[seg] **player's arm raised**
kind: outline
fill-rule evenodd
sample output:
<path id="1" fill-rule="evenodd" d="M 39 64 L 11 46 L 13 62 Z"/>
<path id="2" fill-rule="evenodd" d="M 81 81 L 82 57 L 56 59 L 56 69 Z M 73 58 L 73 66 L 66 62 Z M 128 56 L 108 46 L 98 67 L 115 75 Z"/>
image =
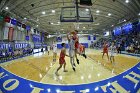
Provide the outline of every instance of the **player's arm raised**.
<path id="1" fill-rule="evenodd" d="M 68 41 L 70 41 L 69 34 L 70 33 L 67 33 L 67 37 Z"/>

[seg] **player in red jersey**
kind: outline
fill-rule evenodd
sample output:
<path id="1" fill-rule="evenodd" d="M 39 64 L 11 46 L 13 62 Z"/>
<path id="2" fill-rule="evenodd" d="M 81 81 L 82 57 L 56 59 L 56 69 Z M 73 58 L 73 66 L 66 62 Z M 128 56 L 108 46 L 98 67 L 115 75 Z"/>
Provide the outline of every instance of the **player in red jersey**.
<path id="1" fill-rule="evenodd" d="M 104 54 L 107 54 L 107 57 L 109 61 L 108 50 L 108 46 L 107 42 L 104 42 L 103 49 L 103 53 L 102 58 L 103 60 Z"/>
<path id="2" fill-rule="evenodd" d="M 81 44 L 79 44 L 79 50 L 80 54 L 85 54 L 85 46 Z"/>
<path id="3" fill-rule="evenodd" d="M 64 48 L 61 49 L 59 61 L 60 66 L 58 67 L 56 72 L 54 73 L 58 76 L 59 75 L 58 72 L 62 67 L 64 65 L 64 72 L 68 72 L 67 71 L 65 68 L 66 67 L 65 56 L 66 56 L 70 57 L 66 54 L 66 48 L 64 47 L 66 47 L 65 43 L 63 43 L 60 45 Z"/>
<path id="4" fill-rule="evenodd" d="M 79 59 L 77 58 L 77 54 L 79 54 L 86 58 L 88 57 L 84 54 L 80 54 L 80 52 L 78 50 L 80 44 L 79 43 L 79 38 L 77 34 L 78 34 L 78 31 L 76 29 L 73 33 L 72 31 L 73 37 L 73 39 L 75 42 L 74 46 L 75 44 L 75 55 L 77 63 L 78 65 L 79 63 Z"/>

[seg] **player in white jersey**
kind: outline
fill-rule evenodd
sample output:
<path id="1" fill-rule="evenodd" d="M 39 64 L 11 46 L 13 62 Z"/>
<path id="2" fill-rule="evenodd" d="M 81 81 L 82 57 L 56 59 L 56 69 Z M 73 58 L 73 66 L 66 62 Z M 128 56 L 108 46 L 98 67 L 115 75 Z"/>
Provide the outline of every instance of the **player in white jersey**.
<path id="1" fill-rule="evenodd" d="M 53 43 L 53 62 L 56 62 L 57 52 L 57 46 L 55 40 Z"/>
<path id="2" fill-rule="evenodd" d="M 72 35 L 68 34 L 67 33 L 67 37 L 69 46 L 69 51 L 70 61 L 73 69 L 75 72 L 75 66 L 76 66 L 74 62 L 75 51 L 74 47 L 76 46 L 74 46 L 75 42 L 72 38 Z"/>
<path id="3" fill-rule="evenodd" d="M 110 47 L 110 59 L 111 63 L 114 63 L 115 61 L 115 57 L 114 59 L 116 48 L 116 47 L 114 43 L 113 41 Z"/>
<path id="4" fill-rule="evenodd" d="M 47 48 L 48 52 L 48 56 L 50 51 L 50 46 L 48 44 Z"/>

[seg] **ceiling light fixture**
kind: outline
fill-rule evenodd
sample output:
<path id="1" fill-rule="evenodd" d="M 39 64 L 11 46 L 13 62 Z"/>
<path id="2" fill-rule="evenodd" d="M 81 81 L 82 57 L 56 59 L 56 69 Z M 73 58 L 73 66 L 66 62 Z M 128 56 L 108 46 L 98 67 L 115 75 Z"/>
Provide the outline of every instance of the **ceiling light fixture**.
<path id="1" fill-rule="evenodd" d="M 113 14 L 109 13 L 108 12 L 108 16 L 111 16 Z"/>
<path id="2" fill-rule="evenodd" d="M 125 0 L 125 3 L 129 3 L 129 0 Z"/>
<path id="3" fill-rule="evenodd" d="M 10 8 L 6 7 L 4 8 L 7 10 Z"/>
<path id="4" fill-rule="evenodd" d="M 45 10 L 44 12 L 43 10 L 42 14 L 46 14 Z"/>
<path id="5" fill-rule="evenodd" d="M 97 10 L 96 13 L 99 13 L 101 11 Z"/>
<path id="6" fill-rule="evenodd" d="M 39 21 L 38 17 L 37 20 L 38 21 Z"/>
<path id="7" fill-rule="evenodd" d="M 89 11 L 89 9 L 84 9 L 87 11 Z"/>
<path id="8" fill-rule="evenodd" d="M 55 10 L 52 10 L 52 13 L 55 13 Z"/>

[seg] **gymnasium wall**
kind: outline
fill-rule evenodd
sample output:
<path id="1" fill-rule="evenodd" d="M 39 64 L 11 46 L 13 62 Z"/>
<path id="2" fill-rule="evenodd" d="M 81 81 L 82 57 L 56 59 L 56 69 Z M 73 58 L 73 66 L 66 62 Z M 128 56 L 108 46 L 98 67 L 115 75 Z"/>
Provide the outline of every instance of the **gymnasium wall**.
<path id="1" fill-rule="evenodd" d="M 93 40 L 93 36 L 91 34 L 90 36 L 90 40 L 88 40 L 88 37 L 89 35 L 79 35 L 79 42 L 85 46 L 87 48 L 89 48 L 91 44 L 92 43 L 96 42 L 97 39 L 98 40 L 99 37 L 97 37 L 96 36 L 96 40 L 95 40 Z M 60 48 L 58 49 L 62 48 L 61 45 L 61 43 L 66 43 L 66 48 L 68 48 L 68 42 L 66 36 L 63 36 L 62 38 L 62 42 L 57 42 L 57 48 Z"/>
<path id="2" fill-rule="evenodd" d="M 2 28 L 3 24 L 1 20 L 0 22 L 0 40 L 2 40 L 2 34 L 3 36 Z"/>
<path id="3" fill-rule="evenodd" d="M 0 42 L 1 44 L 0 49 L 5 50 L 10 49 L 8 48 L 12 47 L 16 49 L 20 49 L 24 47 L 25 49 L 24 45 L 27 44 L 30 46 L 32 47 L 30 48 L 35 48 L 40 49 L 38 48 L 46 47 L 46 45 L 44 41 L 45 40 L 47 39 L 44 37 L 45 33 L 41 30 L 33 26 L 32 28 L 31 24 L 26 23 L 28 22 L 23 23 L 18 20 L 15 19 L 10 17 L 6 17 L 6 16 L 2 18 L 1 18 L 2 16 L 0 15 Z"/>
<path id="4" fill-rule="evenodd" d="M 56 37 L 50 37 L 52 38 L 47 38 L 45 41 L 46 44 L 48 45 L 52 45 L 53 41 L 56 40 Z"/>

